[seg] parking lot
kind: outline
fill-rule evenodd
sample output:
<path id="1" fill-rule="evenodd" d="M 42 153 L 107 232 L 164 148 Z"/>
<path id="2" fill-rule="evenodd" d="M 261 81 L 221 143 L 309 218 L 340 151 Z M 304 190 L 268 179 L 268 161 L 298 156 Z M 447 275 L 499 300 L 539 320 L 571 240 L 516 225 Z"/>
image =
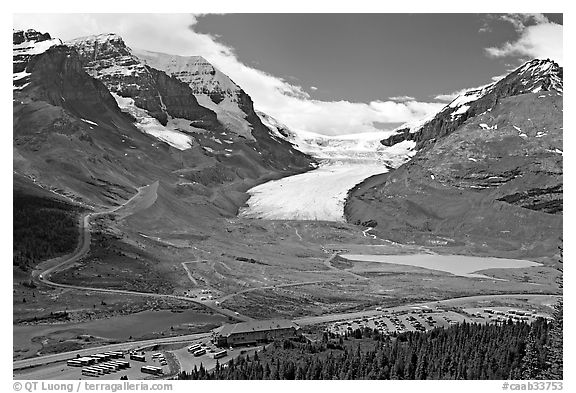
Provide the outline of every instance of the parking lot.
<path id="1" fill-rule="evenodd" d="M 130 380 L 136 380 L 157 378 L 170 373 L 170 369 L 166 360 L 164 351 L 153 351 L 145 350 L 135 352 L 140 355 L 144 355 L 144 361 L 139 361 L 130 359 L 130 353 L 125 353 L 125 357 L 118 359 L 129 363 L 129 367 L 104 373 L 97 376 L 84 375 L 83 370 L 90 368 L 97 368 L 108 363 L 105 361 L 101 362 L 97 362 L 91 365 L 86 365 L 77 367 L 68 365 L 66 361 L 51 364 L 41 367 L 37 367 L 23 370 L 16 375 L 17 379 L 41 380 L 48 379 L 73 380 L 117 380 L 125 376 Z M 156 376 L 141 371 L 142 366 L 152 366 L 162 368 L 162 375 Z"/>
<path id="2" fill-rule="evenodd" d="M 438 327 L 445 328 L 465 321 L 471 323 L 503 323 L 511 319 L 515 322 L 525 322 L 530 323 L 538 317 L 549 317 L 532 310 L 510 309 L 505 307 L 471 308 L 452 310 L 448 310 L 440 308 L 418 307 L 413 307 L 404 310 L 388 311 L 384 310 L 379 314 L 355 319 L 339 321 L 328 326 L 328 331 L 338 335 L 350 334 L 357 329 L 370 328 L 384 334 L 398 334 L 410 331 L 427 331 Z"/>
<path id="3" fill-rule="evenodd" d="M 223 348 L 218 348 L 211 343 L 208 339 L 193 342 L 183 348 L 171 351 L 174 355 L 180 365 L 180 370 L 189 372 L 195 367 L 199 368 L 201 363 L 205 369 L 209 370 L 215 367 L 217 360 L 222 366 L 230 360 L 237 357 L 242 354 L 248 354 L 251 356 L 256 351 L 260 351 L 262 346 L 251 347 Z M 199 356 L 196 356 L 188 350 L 188 348 L 195 345 L 199 345 L 207 352 Z M 214 354 L 224 349 L 226 350 L 226 355 L 218 359 L 214 359 Z"/>
<path id="4" fill-rule="evenodd" d="M 504 307 L 486 307 L 484 308 L 464 308 L 463 312 L 468 314 L 474 319 L 479 319 L 491 323 L 505 322 L 510 319 L 515 322 L 525 322 L 530 323 L 539 317 L 550 319 L 550 316 L 539 312 L 534 309 L 523 309 Z"/>

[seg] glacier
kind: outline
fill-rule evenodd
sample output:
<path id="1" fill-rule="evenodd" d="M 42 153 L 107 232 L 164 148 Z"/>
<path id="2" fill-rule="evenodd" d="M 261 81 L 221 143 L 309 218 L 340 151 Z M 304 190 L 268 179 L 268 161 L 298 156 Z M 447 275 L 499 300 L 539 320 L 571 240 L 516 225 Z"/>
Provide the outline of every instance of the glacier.
<path id="1" fill-rule="evenodd" d="M 387 136 L 387 131 L 337 136 L 327 136 L 305 132 L 285 132 L 285 136 L 278 131 L 279 123 L 273 124 L 271 119 L 265 119 L 265 123 L 277 137 L 283 136 L 300 150 L 315 157 L 320 163 L 315 170 L 264 183 L 248 190 L 250 196 L 245 207 L 240 209 L 239 216 L 249 218 L 288 220 L 308 220 L 345 222 L 344 206 L 348 191 L 368 177 L 383 173 L 405 162 L 416 153 L 414 141 L 405 141 L 391 147 L 383 146 L 379 141 Z"/>

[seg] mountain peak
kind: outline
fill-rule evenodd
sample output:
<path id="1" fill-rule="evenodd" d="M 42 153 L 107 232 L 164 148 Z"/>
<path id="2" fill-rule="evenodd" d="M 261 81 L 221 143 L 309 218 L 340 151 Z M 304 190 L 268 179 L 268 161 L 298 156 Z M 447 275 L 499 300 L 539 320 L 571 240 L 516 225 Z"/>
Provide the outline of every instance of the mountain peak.
<path id="1" fill-rule="evenodd" d="M 133 49 L 132 53 L 145 63 L 155 68 L 160 69 L 171 75 L 173 75 L 190 86 L 196 94 L 223 94 L 234 95 L 242 89 L 226 75 L 211 64 L 208 60 L 201 56 L 182 56 L 149 51 L 140 49 Z"/>
<path id="2" fill-rule="evenodd" d="M 112 41 L 115 42 L 120 42 L 125 45 L 122 37 L 115 33 L 104 33 L 100 34 L 92 35 L 80 37 L 71 40 L 71 42 L 94 42 L 103 43 Z"/>
<path id="3" fill-rule="evenodd" d="M 244 91 L 231 79 L 202 56 L 182 56 L 149 51 L 140 49 L 133 49 L 132 53 L 148 66 L 161 70 L 187 84 L 202 105 L 217 112 L 224 111 L 232 113 L 234 118 L 241 122 L 245 116 L 253 112 L 252 103 Z"/>
<path id="4" fill-rule="evenodd" d="M 383 145 L 390 146 L 405 140 L 413 140 L 417 142 L 418 149 L 440 137 L 445 136 L 455 130 L 468 119 L 486 111 L 491 111 L 501 99 L 524 94 L 547 92 L 553 91 L 562 96 L 563 91 L 563 68 L 551 59 L 535 59 L 525 63 L 500 80 L 477 88 L 469 89 L 458 96 L 433 117 L 411 124 L 404 124 L 396 129 L 397 133 L 382 141 Z"/>
<path id="5" fill-rule="evenodd" d="M 517 94 L 530 93 L 528 92 L 536 93 L 542 91 L 549 91 L 554 90 L 560 93 L 563 93 L 563 68 L 559 64 L 552 60 L 548 59 L 534 59 L 522 65 L 514 71 L 503 80 L 509 79 L 509 81 L 518 83 L 521 93 L 515 93 Z"/>
<path id="6" fill-rule="evenodd" d="M 13 89 L 18 90 L 22 89 L 28 85 L 30 81 L 30 75 L 26 70 L 32 57 L 39 55 L 45 52 L 50 48 L 57 45 L 62 45 L 61 39 L 52 39 L 49 33 L 41 33 L 32 29 L 27 30 L 13 30 Z"/>
<path id="7" fill-rule="evenodd" d="M 107 33 L 82 37 L 74 39 L 68 42 L 70 45 L 75 47 L 84 61 L 89 61 L 97 59 L 107 59 L 122 56 L 130 57 L 131 55 L 130 49 L 127 47 L 122 37 L 114 33 Z"/>
<path id="8" fill-rule="evenodd" d="M 51 40 L 51 37 L 49 33 L 41 33 L 33 29 L 29 29 L 25 31 L 23 30 L 19 30 L 13 29 L 13 45 L 21 44 L 26 41 L 33 42 L 39 42 L 49 40 Z"/>

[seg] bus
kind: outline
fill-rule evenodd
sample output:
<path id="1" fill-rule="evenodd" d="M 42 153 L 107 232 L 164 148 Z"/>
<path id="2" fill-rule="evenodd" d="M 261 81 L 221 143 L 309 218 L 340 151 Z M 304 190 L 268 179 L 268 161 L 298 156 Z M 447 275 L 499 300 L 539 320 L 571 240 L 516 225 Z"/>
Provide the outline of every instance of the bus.
<path id="1" fill-rule="evenodd" d="M 86 369 L 82 369 L 82 375 L 94 377 L 99 377 L 99 372 L 95 370 L 84 368 Z"/>
<path id="2" fill-rule="evenodd" d="M 213 356 L 214 359 L 219 359 L 225 357 L 227 355 L 227 351 L 226 350 L 223 350 L 216 352 L 213 354 Z"/>
<path id="3" fill-rule="evenodd" d="M 102 354 L 93 354 L 95 355 L 91 355 L 91 357 L 97 359 L 97 362 L 101 362 L 109 360 L 110 356 L 109 356 Z"/>
<path id="4" fill-rule="evenodd" d="M 141 372 L 144 373 L 146 373 L 154 375 L 162 375 L 163 373 L 163 372 L 162 368 L 154 366 L 142 366 L 141 368 Z"/>
<path id="5" fill-rule="evenodd" d="M 112 372 L 116 372 L 119 368 L 119 367 L 120 366 L 107 363 L 101 363 L 103 364 L 99 364 L 98 366 L 108 370 L 108 371 Z"/>
<path id="6" fill-rule="evenodd" d="M 112 360 L 108 362 L 109 364 L 118 365 L 119 369 L 123 369 L 128 368 L 130 367 L 129 362 L 126 361 Z"/>
<path id="7" fill-rule="evenodd" d="M 76 359 L 74 359 L 78 361 L 83 365 L 91 365 L 95 363 L 96 363 L 96 359 L 89 357 L 81 357 Z"/>
<path id="8" fill-rule="evenodd" d="M 197 345 L 192 345 L 188 347 L 188 352 L 193 353 L 196 351 L 201 349 L 201 345 L 199 344 L 195 344 Z"/>
<path id="9" fill-rule="evenodd" d="M 206 350 L 204 349 L 200 349 L 195 351 L 194 350 L 193 355 L 196 357 L 201 356 L 205 354 L 206 354 Z"/>
<path id="10" fill-rule="evenodd" d="M 74 359 L 73 360 L 69 360 L 67 361 L 67 365 L 73 367 L 81 367 L 82 365 L 83 364 L 79 361 Z"/>
<path id="11" fill-rule="evenodd" d="M 107 374 L 111 372 L 112 371 L 107 368 L 99 365 L 93 365 L 95 366 L 91 366 L 90 369 L 96 370 L 100 372 L 102 373 L 100 374 Z"/>
<path id="12" fill-rule="evenodd" d="M 130 360 L 132 360 L 144 362 L 146 361 L 145 356 L 146 355 L 141 355 L 133 353 L 131 354 L 130 355 Z"/>
<path id="13" fill-rule="evenodd" d="M 96 366 L 91 366 L 84 369 L 82 370 L 87 370 L 96 372 L 98 375 L 102 375 L 105 374 L 105 371 L 102 369 Z"/>

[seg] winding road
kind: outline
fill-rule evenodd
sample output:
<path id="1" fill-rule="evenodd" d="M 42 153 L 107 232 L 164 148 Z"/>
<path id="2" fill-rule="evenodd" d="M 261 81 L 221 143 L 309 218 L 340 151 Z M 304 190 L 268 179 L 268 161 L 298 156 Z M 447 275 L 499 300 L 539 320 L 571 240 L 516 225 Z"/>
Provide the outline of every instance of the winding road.
<path id="1" fill-rule="evenodd" d="M 299 286 L 330 282 L 335 280 L 324 280 L 283 284 L 261 287 L 250 288 L 215 299 L 206 301 L 200 301 L 188 297 L 175 295 L 150 293 L 116 289 L 111 289 L 64 284 L 52 281 L 51 276 L 56 272 L 66 269 L 86 255 L 90 249 L 91 239 L 91 220 L 96 217 L 117 212 L 130 204 L 129 210 L 138 210 L 138 203 L 144 203 L 145 208 L 151 205 L 150 196 L 143 194 L 152 191 L 155 195 L 158 181 L 150 185 L 139 188 L 137 194 L 123 204 L 110 210 L 88 213 L 80 218 L 79 242 L 75 250 L 69 255 L 53 259 L 40 263 L 32 273 L 32 279 L 43 284 L 54 287 L 96 292 L 179 300 L 194 303 L 210 309 L 217 313 L 242 321 L 248 321 L 253 319 L 222 307 L 220 303 L 237 295 L 258 290 Z M 37 366 L 65 360 L 98 352 L 118 350 L 128 350 L 156 344 L 177 343 L 183 343 L 208 337 L 213 333 L 208 332 L 197 334 L 128 342 L 88 348 L 80 350 L 47 355 L 12 362 L 14 370 Z M 400 306 L 387 309 L 392 310 L 399 308 L 428 305 L 447 305 L 463 301 L 478 301 L 512 297 L 535 298 L 554 297 L 554 294 L 503 294 L 501 295 L 481 295 L 426 302 Z M 303 317 L 294 321 L 301 325 L 308 325 L 381 314 L 382 311 L 367 310 L 358 312 L 333 314 L 318 316 Z M 324 264 L 331 270 L 336 270 L 341 273 L 348 273 L 334 267 L 331 262 L 339 253 L 334 253 L 324 260 Z M 296 231 L 296 235 L 301 238 L 300 234 Z"/>
<path id="2" fill-rule="evenodd" d="M 131 210 L 137 210 L 141 204 L 140 208 L 145 208 L 153 204 L 156 196 L 156 192 L 158 185 L 158 181 L 146 186 L 139 188 L 137 193 L 123 204 L 112 209 L 104 211 L 87 213 L 80 218 L 79 239 L 79 243 L 75 249 L 71 254 L 43 262 L 38 265 L 32 273 L 32 279 L 37 282 L 50 286 L 60 288 L 66 288 L 87 291 L 156 298 L 161 298 L 191 302 L 205 307 L 215 312 L 240 321 L 247 321 L 253 319 L 233 311 L 220 307 L 213 301 L 200 301 L 184 296 L 133 291 L 129 290 L 100 288 L 59 283 L 52 280 L 51 276 L 58 271 L 64 270 L 78 261 L 87 254 L 90 249 L 91 239 L 91 220 L 96 217 L 104 215 L 116 213 L 125 207 L 130 206 Z M 120 214 L 126 216 L 126 212 Z"/>

